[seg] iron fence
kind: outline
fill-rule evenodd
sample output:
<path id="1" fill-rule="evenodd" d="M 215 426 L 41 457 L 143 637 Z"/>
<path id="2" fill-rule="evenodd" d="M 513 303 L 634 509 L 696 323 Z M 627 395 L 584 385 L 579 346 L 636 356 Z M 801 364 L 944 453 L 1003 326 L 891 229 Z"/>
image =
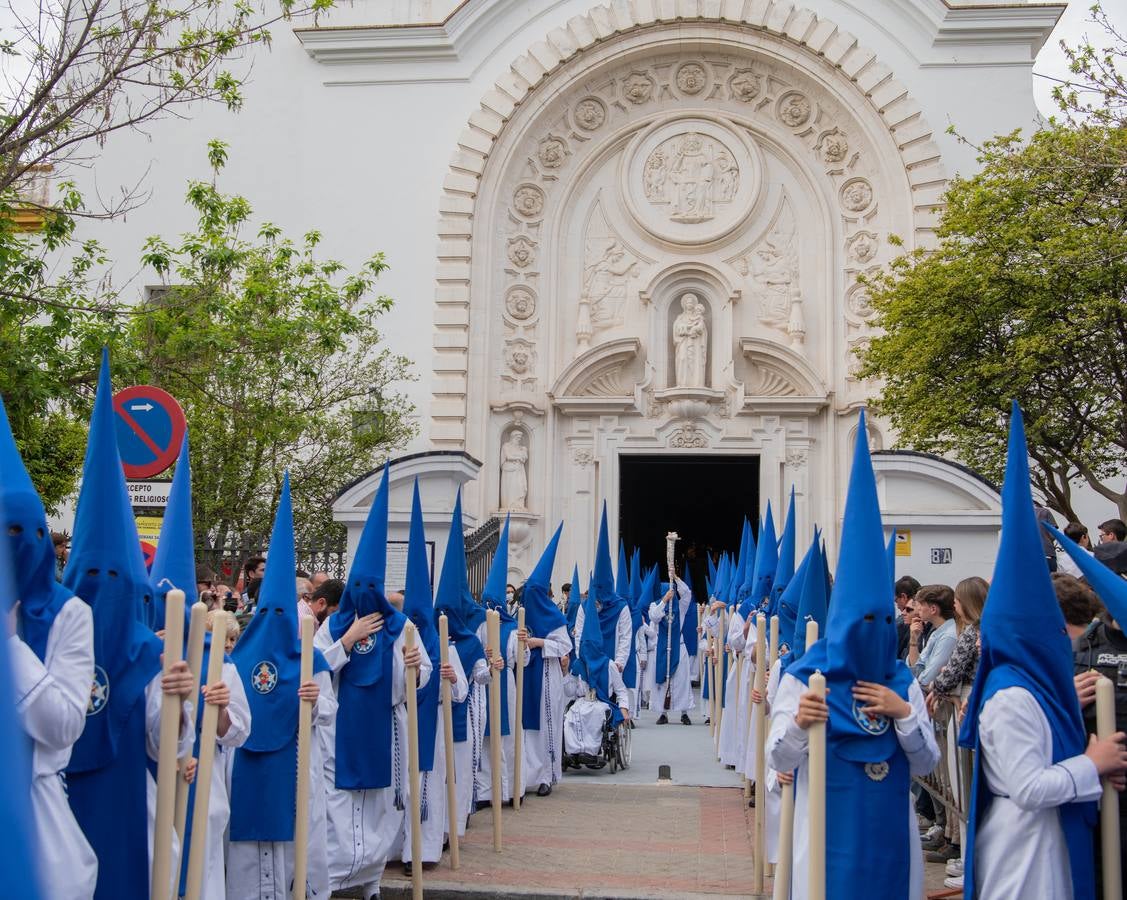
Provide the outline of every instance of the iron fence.
<path id="1" fill-rule="evenodd" d="M 471 592 L 479 600 L 483 589 L 499 543 L 501 523 L 498 518 L 494 517 L 489 519 L 478 528 L 464 536 L 468 579 Z"/>
<path id="2" fill-rule="evenodd" d="M 205 546 L 196 548 L 196 561 L 198 565 L 206 565 L 218 575 L 220 580 L 233 586 L 240 576 L 243 564 L 250 557 L 267 555 L 270 540 L 262 535 L 232 535 L 218 546 Z M 347 574 L 346 565 L 346 540 L 344 535 L 299 541 L 295 547 L 296 567 L 310 573 L 325 571 L 335 578 L 345 578 Z"/>

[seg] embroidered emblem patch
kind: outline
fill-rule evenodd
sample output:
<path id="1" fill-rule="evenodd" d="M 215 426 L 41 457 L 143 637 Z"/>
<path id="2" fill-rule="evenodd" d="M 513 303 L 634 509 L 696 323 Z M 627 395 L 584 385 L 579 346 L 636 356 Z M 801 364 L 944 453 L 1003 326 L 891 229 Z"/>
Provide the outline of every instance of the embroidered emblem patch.
<path id="1" fill-rule="evenodd" d="M 94 669 L 94 676 L 86 716 L 96 715 L 105 707 L 108 701 L 110 688 L 108 676 L 103 668 L 96 665 Z"/>
<path id="2" fill-rule="evenodd" d="M 268 661 L 263 661 L 255 666 L 252 677 L 252 685 L 255 691 L 261 694 L 268 694 L 277 686 L 278 676 L 277 670 L 274 664 Z"/>
<path id="3" fill-rule="evenodd" d="M 373 635 L 369 635 L 355 642 L 353 648 L 353 652 L 361 654 L 366 654 L 372 651 L 375 645 L 375 639 Z"/>
<path id="4" fill-rule="evenodd" d="M 865 773 L 869 779 L 875 782 L 883 781 L 889 773 L 890 768 L 888 762 L 879 762 L 875 763 L 869 763 L 864 766 Z"/>
<path id="5" fill-rule="evenodd" d="M 876 736 L 885 733 L 888 729 L 890 724 L 888 718 L 884 716 L 871 717 L 862 711 L 862 702 L 854 700 L 852 707 L 852 712 L 855 720 L 867 734 Z"/>

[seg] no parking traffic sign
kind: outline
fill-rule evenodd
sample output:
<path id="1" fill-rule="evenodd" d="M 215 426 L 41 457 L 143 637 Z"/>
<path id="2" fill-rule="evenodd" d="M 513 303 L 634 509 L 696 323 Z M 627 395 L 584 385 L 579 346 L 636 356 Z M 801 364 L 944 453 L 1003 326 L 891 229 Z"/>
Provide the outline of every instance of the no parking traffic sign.
<path id="1" fill-rule="evenodd" d="M 161 473 L 174 463 L 179 453 L 186 428 L 185 415 L 176 400 L 164 390 L 150 386 L 133 386 L 120 391 L 114 396 L 113 404 L 116 415 L 116 436 L 125 475 L 131 479 L 147 479 Z"/>

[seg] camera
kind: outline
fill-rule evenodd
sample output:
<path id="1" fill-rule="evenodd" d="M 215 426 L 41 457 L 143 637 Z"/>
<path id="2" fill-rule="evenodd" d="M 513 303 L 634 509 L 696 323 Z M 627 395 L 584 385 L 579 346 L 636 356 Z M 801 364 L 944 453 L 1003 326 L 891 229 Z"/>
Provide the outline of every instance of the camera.
<path id="1" fill-rule="evenodd" d="M 238 607 L 238 600 L 234 596 L 232 591 L 227 591 L 224 598 L 223 607 L 224 611 L 232 613 L 236 612 Z"/>

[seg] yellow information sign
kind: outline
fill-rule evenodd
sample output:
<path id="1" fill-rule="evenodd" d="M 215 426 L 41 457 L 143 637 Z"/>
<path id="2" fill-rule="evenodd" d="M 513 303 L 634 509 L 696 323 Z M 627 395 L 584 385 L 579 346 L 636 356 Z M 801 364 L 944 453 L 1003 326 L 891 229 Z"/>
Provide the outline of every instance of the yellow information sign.
<path id="1" fill-rule="evenodd" d="M 895 557 L 910 557 L 912 554 L 911 530 L 896 530 Z"/>

